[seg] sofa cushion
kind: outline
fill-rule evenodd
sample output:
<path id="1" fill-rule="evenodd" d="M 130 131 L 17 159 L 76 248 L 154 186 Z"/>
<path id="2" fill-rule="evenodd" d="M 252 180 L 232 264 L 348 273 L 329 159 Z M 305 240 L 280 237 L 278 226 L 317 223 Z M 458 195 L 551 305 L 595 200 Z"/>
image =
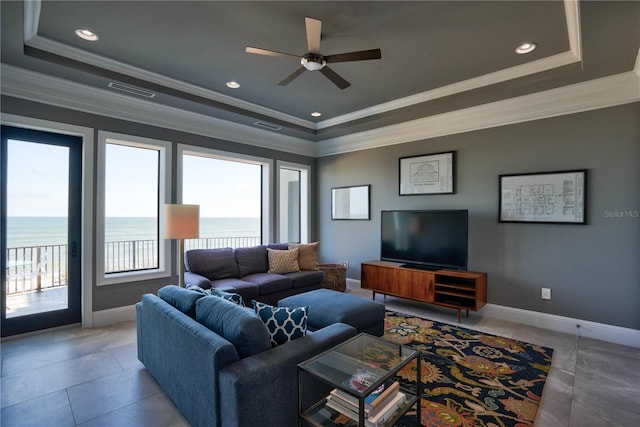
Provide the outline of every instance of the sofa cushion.
<path id="1" fill-rule="evenodd" d="M 239 272 L 239 277 L 243 277 L 255 273 L 267 272 L 268 266 L 267 250 L 266 246 L 254 246 L 256 247 L 238 248 L 235 249 L 235 255 Z"/>
<path id="2" fill-rule="evenodd" d="M 158 290 L 158 296 L 163 300 L 190 317 L 195 319 L 196 313 L 195 309 L 197 300 L 198 300 L 204 296 L 204 294 L 174 285 L 167 285 Z"/>
<path id="3" fill-rule="evenodd" d="M 286 274 L 285 277 L 289 278 L 292 282 L 292 287 L 297 289 L 298 288 L 303 288 L 317 284 L 321 284 L 323 280 L 324 274 L 322 271 L 300 271 Z"/>
<path id="4" fill-rule="evenodd" d="M 212 297 L 205 297 L 198 300 L 196 304 L 196 320 L 233 344 L 240 358 L 251 356 L 271 348 L 270 335 L 264 323 L 250 311 L 222 298 Z"/>
<path id="5" fill-rule="evenodd" d="M 318 252 L 319 242 L 316 242 L 307 244 L 293 243 L 289 243 L 288 249 L 298 248 L 298 264 L 300 270 L 309 270 L 313 271 L 319 269 L 318 264 Z"/>
<path id="6" fill-rule="evenodd" d="M 232 292 L 237 293 L 241 295 L 245 301 L 247 301 L 258 296 L 259 294 L 259 288 L 257 284 L 245 280 L 233 278 L 226 279 L 216 280 L 212 282 L 212 288 L 222 290 L 228 292 Z"/>
<path id="7" fill-rule="evenodd" d="M 307 317 L 308 307 L 274 307 L 264 303 L 256 301 L 252 301 L 254 306 L 255 313 L 265 324 L 269 332 L 271 339 L 271 344 L 274 346 L 280 345 L 306 335 L 307 325 Z"/>
<path id="8" fill-rule="evenodd" d="M 292 288 L 292 280 L 288 277 L 283 275 L 270 273 L 257 273 L 245 277 L 244 280 L 249 281 L 258 285 L 259 294 L 262 295 L 278 292 Z"/>
<path id="9" fill-rule="evenodd" d="M 196 249 L 187 251 L 185 255 L 185 265 L 188 271 L 204 276 L 210 280 L 214 280 L 228 278 L 238 278 L 239 274 L 234 252 L 232 248 L 220 248 L 216 249 Z"/>
<path id="10" fill-rule="evenodd" d="M 269 268 L 268 273 L 282 274 L 299 271 L 299 268 L 297 260 L 298 256 L 298 249 L 296 248 L 291 250 L 281 250 L 267 249 L 268 255 Z"/>

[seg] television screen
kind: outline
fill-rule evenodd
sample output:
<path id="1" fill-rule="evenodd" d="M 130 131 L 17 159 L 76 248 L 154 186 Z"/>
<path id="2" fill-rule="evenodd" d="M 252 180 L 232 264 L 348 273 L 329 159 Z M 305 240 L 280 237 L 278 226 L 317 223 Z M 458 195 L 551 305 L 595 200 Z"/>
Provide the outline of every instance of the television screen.
<path id="1" fill-rule="evenodd" d="M 468 210 L 424 210 L 418 211 L 397 210 L 393 211 L 382 211 L 381 224 L 381 260 L 405 263 L 410 267 L 433 269 L 444 268 L 463 270 L 467 269 L 468 239 Z"/>

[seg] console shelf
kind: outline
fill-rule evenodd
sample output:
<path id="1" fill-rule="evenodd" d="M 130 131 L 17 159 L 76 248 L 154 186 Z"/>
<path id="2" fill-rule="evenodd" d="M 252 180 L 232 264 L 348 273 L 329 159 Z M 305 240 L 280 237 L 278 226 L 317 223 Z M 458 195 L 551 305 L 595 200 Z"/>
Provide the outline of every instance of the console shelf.
<path id="1" fill-rule="evenodd" d="M 361 264 L 361 288 L 373 291 L 373 298 L 378 293 L 411 299 L 418 301 L 456 309 L 459 323 L 461 318 L 461 311 L 465 310 L 468 317 L 469 310 L 476 311 L 486 304 L 487 298 L 487 274 L 482 272 L 443 270 L 429 271 L 404 267 L 399 263 L 383 261 L 370 261 Z"/>

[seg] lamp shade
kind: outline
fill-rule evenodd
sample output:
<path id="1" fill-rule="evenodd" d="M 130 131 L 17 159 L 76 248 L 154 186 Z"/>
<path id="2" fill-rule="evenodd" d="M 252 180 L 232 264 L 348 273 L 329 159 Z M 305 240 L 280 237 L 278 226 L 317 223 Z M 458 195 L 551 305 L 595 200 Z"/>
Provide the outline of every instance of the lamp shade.
<path id="1" fill-rule="evenodd" d="M 165 238 L 170 239 L 186 239 L 199 237 L 199 205 L 165 204 Z"/>

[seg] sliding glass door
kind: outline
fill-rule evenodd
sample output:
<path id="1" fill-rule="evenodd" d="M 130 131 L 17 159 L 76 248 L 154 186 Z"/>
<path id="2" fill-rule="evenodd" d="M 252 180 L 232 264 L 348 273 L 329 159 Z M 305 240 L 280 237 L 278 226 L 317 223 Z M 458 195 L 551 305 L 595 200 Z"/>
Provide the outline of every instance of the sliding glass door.
<path id="1" fill-rule="evenodd" d="M 2 126 L 1 145 L 1 232 L 0 263 L 2 282 L 2 336 L 6 336 L 74 323 L 81 322 L 81 285 L 80 281 L 81 263 L 81 161 L 82 139 L 78 137 L 6 126 Z"/>

